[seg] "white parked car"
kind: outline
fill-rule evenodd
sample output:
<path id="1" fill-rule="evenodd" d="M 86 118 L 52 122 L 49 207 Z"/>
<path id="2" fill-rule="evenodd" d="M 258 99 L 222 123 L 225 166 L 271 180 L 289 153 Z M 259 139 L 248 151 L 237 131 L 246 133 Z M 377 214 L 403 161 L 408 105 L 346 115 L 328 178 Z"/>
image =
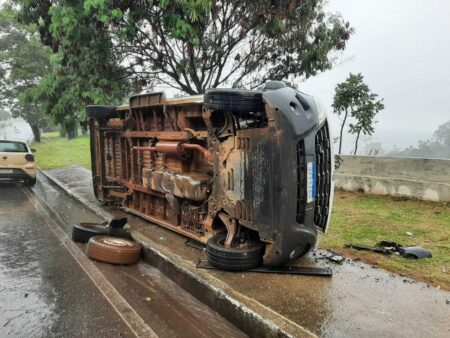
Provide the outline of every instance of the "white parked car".
<path id="1" fill-rule="evenodd" d="M 27 185 L 32 186 L 36 183 L 36 170 L 33 152 L 36 150 L 30 148 L 24 141 L 9 140 L 5 139 L 0 141 L 0 180 L 23 180 Z"/>

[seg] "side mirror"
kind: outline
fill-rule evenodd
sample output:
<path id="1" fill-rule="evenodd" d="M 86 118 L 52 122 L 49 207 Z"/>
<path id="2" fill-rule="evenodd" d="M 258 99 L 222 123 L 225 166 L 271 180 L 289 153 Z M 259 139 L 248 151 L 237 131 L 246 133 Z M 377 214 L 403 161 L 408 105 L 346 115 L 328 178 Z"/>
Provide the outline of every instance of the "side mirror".
<path id="1" fill-rule="evenodd" d="M 32 148 L 31 149 L 30 148 L 31 152 L 36 153 L 36 149 Z"/>

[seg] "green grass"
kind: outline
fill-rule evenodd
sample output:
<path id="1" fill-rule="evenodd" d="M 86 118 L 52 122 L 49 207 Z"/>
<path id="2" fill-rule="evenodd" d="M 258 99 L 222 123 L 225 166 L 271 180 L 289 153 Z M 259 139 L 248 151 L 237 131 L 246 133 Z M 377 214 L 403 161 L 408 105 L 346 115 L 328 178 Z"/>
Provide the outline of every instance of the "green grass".
<path id="1" fill-rule="evenodd" d="M 320 247 L 331 249 L 344 254 L 357 257 L 367 262 L 389 270 L 401 273 L 450 290 L 450 204 L 429 202 L 385 196 L 373 196 L 360 193 L 353 193 L 336 191 L 332 219 L 328 233 L 322 237 Z M 418 245 L 430 249 L 433 255 L 431 259 L 413 260 L 393 255 L 388 256 L 367 252 L 362 252 L 344 248 L 344 243 L 351 243 L 369 245 L 374 245 L 382 240 L 393 241 L 405 245 Z M 409 237 L 405 232 L 410 232 L 414 235 Z"/>
<path id="2" fill-rule="evenodd" d="M 450 290 L 450 273 L 444 273 L 443 270 L 450 272 L 450 204 L 419 201 L 385 196 L 373 196 L 360 193 L 352 193 L 336 191 L 332 219 L 328 233 L 321 238 L 320 246 L 340 252 L 346 255 L 357 257 L 367 262 L 389 270 L 404 274 Z M 90 168 L 89 136 L 81 136 L 73 140 L 59 137 L 58 133 L 43 134 L 42 142 L 33 144 L 37 151 L 36 158 L 38 165 L 44 169 L 68 167 L 77 165 Z M 394 241 L 406 245 L 418 245 L 431 249 L 434 258 L 421 260 L 412 260 L 394 256 L 384 256 L 367 252 L 361 252 L 344 248 L 344 243 L 351 243 L 373 245 L 382 240 Z M 406 235 L 407 231 L 412 232 L 413 237 Z"/>
<path id="3" fill-rule="evenodd" d="M 91 165 L 90 160 L 90 153 L 89 136 L 79 136 L 72 140 L 60 137 L 58 132 L 54 132 L 50 133 L 44 133 L 42 136 L 41 143 L 33 143 L 32 148 L 36 149 L 35 158 L 39 167 L 43 169 L 49 169 L 76 166 L 81 166 L 90 169 Z"/>

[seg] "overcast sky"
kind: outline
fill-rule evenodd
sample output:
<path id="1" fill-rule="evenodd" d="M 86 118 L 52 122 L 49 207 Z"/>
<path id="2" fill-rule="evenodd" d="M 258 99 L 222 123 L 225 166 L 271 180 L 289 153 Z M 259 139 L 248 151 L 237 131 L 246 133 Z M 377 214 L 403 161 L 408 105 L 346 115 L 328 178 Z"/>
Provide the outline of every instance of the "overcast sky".
<path id="1" fill-rule="evenodd" d="M 350 72 L 355 73 L 361 72 L 372 90 L 384 98 L 385 110 L 380 113 L 373 141 L 382 141 L 386 144 L 404 146 L 420 139 L 429 137 L 438 125 L 450 120 L 450 0 L 330 0 L 327 7 L 330 12 L 339 12 L 356 29 L 340 59 L 344 63 L 314 78 L 309 79 L 300 85 L 303 91 L 319 97 L 330 112 L 334 89 L 337 83 L 344 81 Z M 340 120 L 333 121 L 335 131 Z"/>
<path id="2" fill-rule="evenodd" d="M 354 35 L 350 38 L 347 48 L 339 57 L 339 66 L 316 77 L 307 80 L 299 85 L 301 90 L 319 98 L 331 114 L 331 104 L 336 84 L 345 80 L 349 73 L 362 73 L 372 90 L 384 98 L 385 109 L 379 116 L 375 134 L 371 141 L 380 141 L 388 145 L 406 146 L 430 137 L 438 125 L 450 120 L 450 0 L 330 0 L 327 6 L 327 11 L 340 13 L 355 29 Z M 338 130 L 339 120 L 332 117 L 334 133 Z M 352 139 L 347 136 L 347 152 L 351 149 Z"/>

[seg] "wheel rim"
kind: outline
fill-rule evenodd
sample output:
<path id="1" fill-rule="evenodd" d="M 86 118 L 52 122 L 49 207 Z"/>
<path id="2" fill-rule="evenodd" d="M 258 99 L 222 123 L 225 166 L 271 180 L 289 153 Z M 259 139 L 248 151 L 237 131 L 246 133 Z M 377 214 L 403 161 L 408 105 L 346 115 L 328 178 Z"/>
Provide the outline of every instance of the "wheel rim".
<path id="1" fill-rule="evenodd" d="M 256 242 L 247 242 L 246 246 L 242 247 L 238 246 L 231 246 L 231 248 L 238 249 L 247 249 L 257 247 L 258 243 Z M 226 238 L 219 238 L 221 239 L 217 240 L 217 244 L 225 248 L 225 245 L 224 245 Z"/>
<path id="2" fill-rule="evenodd" d="M 131 247 L 132 245 L 131 243 L 125 240 L 118 238 L 102 238 L 100 241 L 103 243 L 110 245 L 122 247 Z"/>

